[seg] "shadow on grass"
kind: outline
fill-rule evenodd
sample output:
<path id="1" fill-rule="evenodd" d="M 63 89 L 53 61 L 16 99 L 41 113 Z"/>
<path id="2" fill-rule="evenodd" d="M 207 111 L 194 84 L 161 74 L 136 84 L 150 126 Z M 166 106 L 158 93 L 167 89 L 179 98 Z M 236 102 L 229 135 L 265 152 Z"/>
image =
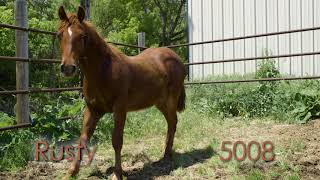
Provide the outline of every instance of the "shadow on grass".
<path id="1" fill-rule="evenodd" d="M 168 175 L 173 171 L 179 168 L 186 168 L 191 166 L 195 164 L 202 163 L 208 159 L 209 159 L 215 154 L 212 148 L 208 147 L 204 149 L 198 149 L 183 153 L 174 153 L 172 161 L 163 159 L 159 160 L 161 161 L 147 163 L 141 168 L 133 169 L 125 171 L 124 174 L 128 179 L 152 179 L 156 177 L 167 175 Z"/>

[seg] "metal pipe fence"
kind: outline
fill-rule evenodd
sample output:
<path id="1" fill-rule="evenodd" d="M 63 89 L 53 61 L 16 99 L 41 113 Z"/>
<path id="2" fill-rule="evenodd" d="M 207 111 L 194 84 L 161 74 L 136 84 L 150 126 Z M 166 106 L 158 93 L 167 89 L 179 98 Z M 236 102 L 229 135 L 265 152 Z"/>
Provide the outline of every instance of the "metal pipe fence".
<path id="1" fill-rule="evenodd" d="M 50 92 L 50 93 L 55 92 L 74 91 L 78 91 L 82 90 L 81 86 L 76 88 L 55 88 L 41 89 L 21 90 L 4 91 L 0 91 L 0 95 L 15 94 L 29 94 L 33 93 Z M 61 60 L 55 59 L 40 59 L 28 58 L 14 57 L 0 56 L 0 61 L 24 62 L 33 63 L 48 63 L 57 64 L 61 63 Z M 18 26 L 0 23 L 0 28 L 5 28 L 24 31 L 37 33 L 50 35 L 55 37 L 58 34 L 55 32 L 53 32 L 39 29 L 31 28 L 20 27 Z M 127 44 L 115 42 L 106 42 L 108 43 L 120 46 L 142 49 L 147 49 L 147 47 L 134 45 Z"/>
<path id="2" fill-rule="evenodd" d="M 320 79 L 320 76 L 308 76 L 306 77 L 288 77 L 270 78 L 253 79 L 239 80 L 230 80 L 212 81 L 194 82 L 188 82 L 184 84 L 187 85 L 196 85 L 213 84 L 223 84 L 240 83 L 247 83 L 260 82 L 264 82 L 281 81 L 290 81 L 303 80 Z"/>
<path id="3" fill-rule="evenodd" d="M 148 47 L 140 46 L 136 45 L 132 45 L 121 43 L 108 41 L 109 44 L 112 44 L 120 46 L 128 47 L 133 48 L 144 49 L 148 49 Z"/>
<path id="4" fill-rule="evenodd" d="M 0 28 L 5 28 L 19 30 L 30 32 L 44 34 L 55 36 L 57 36 L 57 32 L 48 31 L 34 28 L 29 28 L 21 27 L 13 25 L 4 24 L 0 23 Z M 108 43 L 120 46 L 128 47 L 132 48 L 147 49 L 147 47 L 135 45 L 125 44 L 126 43 L 113 42 L 109 41 L 106 43 Z"/>
<path id="5" fill-rule="evenodd" d="M 39 63 L 61 63 L 61 61 L 57 59 L 34 59 L 28 58 L 12 57 L 4 56 L 0 56 L 0 61 L 9 61 L 18 62 L 16 61 L 21 62 L 25 62 L 34 63 L 32 62 Z"/>
<path id="6" fill-rule="evenodd" d="M 311 28 L 307 28 L 285 31 L 281 31 L 277 32 L 252 35 L 237 37 L 206 41 L 165 46 L 163 47 L 171 48 L 182 47 L 186 47 L 205 44 L 240 40 L 252 38 L 264 37 L 277 35 L 294 33 L 310 31 L 320 30 L 320 27 L 315 27 Z M 260 82 L 285 81 L 305 80 L 316 79 L 320 79 L 320 76 L 308 76 L 306 77 L 291 77 L 269 78 L 258 79 L 236 80 L 207 81 L 201 82 L 186 82 L 185 85 L 217 84 L 242 83 Z M 185 67 L 186 66 L 209 64 L 225 63 L 230 62 L 237 62 L 268 59 L 292 57 L 303 56 L 320 55 L 320 52 L 310 52 L 308 53 L 288 54 L 271 56 L 230 59 L 226 59 L 213 61 L 209 61 L 189 63 L 185 63 Z M 0 95 L 17 94 L 23 94 L 46 93 L 51 93 L 69 91 L 82 91 L 82 87 L 69 87 L 65 88 L 39 88 L 27 90 L 0 91 Z M 0 56 L 0 61 L 26 62 L 31 63 L 48 63 L 57 64 L 61 62 L 60 60 L 56 59 L 34 59 L 30 58 L 10 57 Z M 6 28 L 31 32 L 49 35 L 54 37 L 58 34 L 55 32 L 32 28 L 28 28 L 5 24 L 0 23 L 0 28 Z M 18 124 L 18 125 L 1 128 L 0 127 L 0 131 L 8 130 L 27 127 L 31 127 L 33 124 L 27 123 L 25 124 Z M 106 42 L 108 43 L 120 46 L 143 49 L 147 49 L 147 47 L 114 42 Z M 65 117 L 61 120 L 71 119 L 71 117 Z"/>
<path id="7" fill-rule="evenodd" d="M 3 131 L 12 130 L 22 128 L 30 128 L 34 126 L 32 123 L 20 123 L 22 124 L 13 125 L 0 128 L 0 132 Z M 58 118 L 57 120 L 61 121 L 70 120 L 68 119 L 72 119 L 75 117 L 61 117 L 63 118 Z"/>
<path id="8" fill-rule="evenodd" d="M 245 36 L 229 38 L 220 39 L 216 40 L 205 41 L 192 43 L 186 43 L 182 44 L 165 46 L 165 47 L 170 48 L 182 47 L 187 46 L 192 46 L 206 44 L 217 43 L 222 42 L 239 40 L 248 39 L 254 38 L 271 36 L 278 35 L 295 33 L 302 32 L 311 31 L 320 30 L 320 27 L 311 27 L 313 28 L 308 28 L 292 30 L 275 32 L 269 33 L 258 34 Z"/>
<path id="9" fill-rule="evenodd" d="M 230 41 L 245 39 L 261 37 L 293 33 L 309 31 L 320 30 L 320 27 L 314 27 L 312 28 L 307 28 L 294 30 L 260 34 L 231 38 L 222 39 L 192 43 L 188 43 L 175 45 L 165 46 L 163 47 L 172 48 L 186 46 L 202 45 L 203 44 L 223 42 Z M 246 61 L 279 58 L 294 57 L 301 56 L 320 55 L 320 52 L 311 52 L 309 53 L 304 53 L 290 54 L 269 56 L 253 57 L 246 58 L 228 59 L 221 60 L 209 61 L 190 63 L 185 63 L 186 66 L 196 65 L 211 64 L 223 63 L 234 62 L 241 62 Z M 3 94 L 21 94 L 28 93 L 51 92 L 56 92 L 71 91 L 81 90 L 81 87 L 79 87 L 75 90 L 72 88 L 64 88 L 56 89 L 58 88 L 46 89 L 41 90 L 43 91 L 35 90 L 31 90 L 9 91 L 0 91 L 0 95 Z M 34 59 L 28 58 L 10 57 L 0 56 L 0 61 L 15 61 L 37 63 L 60 63 L 61 61 L 57 59 Z M 27 31 L 52 35 L 56 35 L 56 33 L 54 32 L 31 28 L 26 28 L 10 25 L 0 23 L 0 27 Z M 125 44 L 124 43 L 108 42 L 109 43 L 121 46 L 129 47 L 134 48 L 147 49 L 147 47 Z M 242 80 L 238 81 L 229 81 L 213 82 L 218 83 L 239 83 L 244 81 Z M 198 82 L 189 82 L 185 85 L 196 84 L 213 84 L 206 82 L 202 83 Z M 277 80 L 298 80 L 301 78 L 282 78 Z M 257 80 L 247 80 L 244 82 L 256 82 Z M 270 79 L 266 79 L 264 80 L 258 80 L 260 81 L 273 81 Z M 314 79 L 319 79 L 316 75 Z M 310 77 L 306 77 L 306 79 L 310 79 Z"/>
<path id="10" fill-rule="evenodd" d="M 24 94 L 45 93 L 55 93 L 69 91 L 82 91 L 82 87 L 69 87 L 67 88 L 36 88 L 28 90 L 17 90 L 7 91 L 9 90 L 0 91 L 0 95 L 11 95 Z M 61 60 L 55 59 L 38 59 L 30 58 L 14 57 L 0 56 L 0 62 L 3 61 L 19 62 L 36 63 L 44 63 L 57 64 L 61 63 Z M 0 28 L 6 28 L 10 29 L 36 33 L 48 35 L 53 36 L 53 42 L 58 34 L 55 32 L 33 28 L 20 27 L 18 26 L 0 23 Z M 22 123 L 16 125 L 0 128 L 0 132 L 3 131 L 24 128 L 33 127 L 32 123 Z M 119 46 L 142 49 L 147 49 L 147 47 L 135 45 L 131 45 L 122 43 L 114 42 L 106 42 L 112 44 Z M 73 119 L 73 117 L 63 117 L 58 119 L 59 120 L 64 120 Z"/>
<path id="11" fill-rule="evenodd" d="M 57 35 L 57 33 L 49 31 L 43 30 L 32 28 L 19 27 L 19 26 L 12 25 L 0 23 L 0 28 L 5 28 L 19 30 L 30 32 L 45 34 L 55 36 Z"/>
<path id="12" fill-rule="evenodd" d="M 239 40 L 253 38 L 269 36 L 285 34 L 302 32 L 309 31 L 320 30 L 320 27 L 314 27 L 310 28 L 298 29 L 295 30 L 283 31 L 268 33 L 252 35 L 230 38 L 207 41 L 192 43 L 188 43 L 175 45 L 165 46 L 164 47 L 170 48 L 199 45 L 213 43 L 217 43 L 222 42 Z M 186 66 L 196 65 L 209 64 L 225 63 L 232 62 L 237 62 L 266 59 L 280 58 L 293 57 L 302 56 L 319 55 L 320 52 L 309 52 L 311 53 L 306 53 L 290 54 L 270 56 L 244 58 L 232 59 L 223 60 L 209 61 L 190 63 L 185 63 Z M 15 61 L 37 63 L 60 63 L 61 61 L 57 59 L 32 59 L 28 58 L 10 57 L 0 56 L 0 61 Z M 26 31 L 31 32 L 46 34 L 55 36 L 58 33 L 49 31 L 32 28 L 28 28 L 20 27 L 12 25 L 4 24 L 0 23 L 0 28 L 6 28 Z M 116 45 L 127 47 L 143 49 L 147 49 L 147 47 L 127 44 L 114 42 L 107 42 Z M 0 94 L 8 94 L 11 92 L 12 94 L 31 93 L 37 93 L 33 90 L 26 91 L 20 90 L 22 91 L 12 91 L 4 92 L 0 91 Z M 49 88 L 42 92 L 54 92 L 55 89 L 50 90 Z M 67 92 L 69 88 L 61 88 L 66 90 Z M 200 84 L 198 82 L 194 84 Z M 192 84 L 191 82 L 186 84 Z M 60 90 L 56 92 L 61 92 Z"/>
<path id="13" fill-rule="evenodd" d="M 255 60 L 273 59 L 277 58 L 281 58 L 294 57 L 305 56 L 320 55 L 320 52 L 311 52 L 309 53 L 298 53 L 294 54 L 276 55 L 270 56 L 252 57 L 245 58 L 231 59 L 220 60 L 212 61 L 195 62 L 193 63 L 185 63 L 186 66 L 195 65 L 212 64 L 222 63 L 235 62 L 239 62 Z M 291 59 L 290 59 L 288 60 L 293 60 Z"/>
<path id="14" fill-rule="evenodd" d="M 20 124 L 15 125 L 11 126 L 8 126 L 0 128 L 0 132 L 3 131 L 11 130 L 16 129 L 23 128 L 32 127 L 32 124 L 30 123 L 22 123 Z"/>
<path id="15" fill-rule="evenodd" d="M 69 87 L 67 88 L 36 88 L 28 90 L 20 90 L 4 91 L 0 91 L 0 95 L 4 95 L 17 94 L 27 94 L 44 93 L 53 93 L 69 91 L 82 91 L 82 87 Z"/>

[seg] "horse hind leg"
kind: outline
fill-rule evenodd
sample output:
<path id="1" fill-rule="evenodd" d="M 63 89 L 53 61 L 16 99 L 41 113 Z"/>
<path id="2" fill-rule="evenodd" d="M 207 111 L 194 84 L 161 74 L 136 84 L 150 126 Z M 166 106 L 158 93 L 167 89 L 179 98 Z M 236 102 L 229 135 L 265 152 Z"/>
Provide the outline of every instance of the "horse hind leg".
<path id="1" fill-rule="evenodd" d="M 165 160 L 167 158 L 171 158 L 172 156 L 172 150 L 174 139 L 175 134 L 176 130 L 177 120 L 177 106 L 178 100 L 175 98 L 168 98 L 168 100 L 166 103 L 166 105 L 161 106 L 157 106 L 157 107 L 163 114 L 167 122 L 168 127 L 167 131 L 166 142 L 166 146 L 164 156 Z"/>
<path id="2" fill-rule="evenodd" d="M 176 111 L 173 111 L 169 113 L 167 118 L 166 118 L 168 126 L 166 141 L 166 147 L 165 149 L 164 158 L 171 158 L 172 156 L 172 150 L 174 139 L 175 134 L 176 130 L 177 120 L 177 116 Z"/>

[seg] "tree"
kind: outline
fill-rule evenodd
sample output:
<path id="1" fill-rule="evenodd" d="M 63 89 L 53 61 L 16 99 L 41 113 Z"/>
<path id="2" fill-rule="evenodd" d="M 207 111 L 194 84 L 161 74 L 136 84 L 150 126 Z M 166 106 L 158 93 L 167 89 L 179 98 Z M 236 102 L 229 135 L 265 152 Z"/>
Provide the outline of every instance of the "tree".
<path id="1" fill-rule="evenodd" d="M 161 20 L 162 30 L 160 34 L 161 38 L 160 37 L 161 40 L 160 45 L 169 45 L 172 43 L 185 39 L 186 33 L 186 19 L 185 21 L 186 15 L 186 9 L 185 11 L 186 0 L 157 0 L 153 0 L 154 3 L 158 9 Z"/>
<path id="2" fill-rule="evenodd" d="M 90 19 L 90 0 L 81 0 L 80 3 L 80 4 L 84 9 L 85 7 L 86 15 L 86 19 Z"/>
<path id="3" fill-rule="evenodd" d="M 161 46 L 179 43 L 180 42 L 186 42 L 186 0 L 102 0 L 100 1 L 94 1 L 92 8 L 92 21 L 97 26 L 101 33 L 111 41 L 126 42 L 124 43 L 136 44 L 137 34 L 139 32 L 146 32 L 146 46 Z M 186 48 L 182 48 L 181 56 L 186 56 Z"/>

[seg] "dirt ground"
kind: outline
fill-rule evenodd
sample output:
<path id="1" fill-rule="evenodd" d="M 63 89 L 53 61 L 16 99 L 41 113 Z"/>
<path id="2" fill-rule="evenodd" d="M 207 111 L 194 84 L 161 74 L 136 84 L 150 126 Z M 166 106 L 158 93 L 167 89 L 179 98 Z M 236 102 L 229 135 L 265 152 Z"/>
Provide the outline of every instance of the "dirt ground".
<path id="1" fill-rule="evenodd" d="M 268 123 L 256 124 L 252 123 L 249 127 L 242 129 L 231 129 L 230 133 L 225 137 L 235 140 L 239 140 L 240 139 L 245 141 L 248 140 L 257 139 L 257 135 L 262 140 L 268 140 L 272 141 L 275 147 L 279 151 L 276 151 L 276 158 L 274 162 L 267 163 L 247 164 L 242 164 L 241 170 L 243 174 L 249 171 L 252 166 L 256 168 L 261 170 L 262 172 L 266 172 L 270 169 L 275 168 L 284 160 L 293 165 L 287 168 L 299 168 L 299 174 L 301 179 L 320 179 L 320 120 L 314 120 L 307 124 L 301 125 L 297 125 L 279 124 L 275 125 L 272 123 Z M 279 176 L 273 179 L 282 179 L 283 177 Z M 244 133 L 245 135 L 241 137 L 240 134 Z M 282 173 L 280 169 L 280 173 Z"/>
<path id="2" fill-rule="evenodd" d="M 320 120 L 315 120 L 303 125 L 293 124 L 292 125 L 286 124 L 275 123 L 271 121 L 263 122 L 252 121 L 248 125 L 238 127 L 241 121 L 233 120 L 232 123 L 220 126 L 225 129 L 220 129 L 216 133 L 221 135 L 216 137 L 218 141 L 217 146 L 210 146 L 205 137 L 200 145 L 190 150 L 181 148 L 177 148 L 173 161 L 157 161 L 144 153 L 145 149 L 149 147 L 148 142 L 152 142 L 156 147 L 158 139 L 142 139 L 131 143 L 137 145 L 134 150 L 130 149 L 130 145 L 126 144 L 127 148 L 123 153 L 123 165 L 125 178 L 130 179 L 239 179 L 249 179 L 247 175 L 251 173 L 253 169 L 257 170 L 263 175 L 269 174 L 266 179 L 281 179 L 292 172 L 298 172 L 300 179 L 320 179 Z M 259 141 L 268 140 L 274 142 L 276 158 L 274 162 L 266 162 L 260 161 L 253 163 L 248 160 L 236 165 L 236 171 L 230 170 L 229 165 L 217 161 L 220 151 L 220 144 L 221 140 L 229 140 L 233 141 L 242 140 L 246 142 L 253 140 Z M 15 179 L 60 179 L 65 173 L 69 163 L 65 162 L 58 163 L 30 162 L 25 169 L 15 172 L 0 172 L 0 180 Z M 109 149 L 109 155 L 97 155 L 91 167 L 82 167 L 81 172 L 77 179 L 88 179 L 92 180 L 101 179 L 110 179 L 111 177 L 113 160 L 112 149 Z"/>

